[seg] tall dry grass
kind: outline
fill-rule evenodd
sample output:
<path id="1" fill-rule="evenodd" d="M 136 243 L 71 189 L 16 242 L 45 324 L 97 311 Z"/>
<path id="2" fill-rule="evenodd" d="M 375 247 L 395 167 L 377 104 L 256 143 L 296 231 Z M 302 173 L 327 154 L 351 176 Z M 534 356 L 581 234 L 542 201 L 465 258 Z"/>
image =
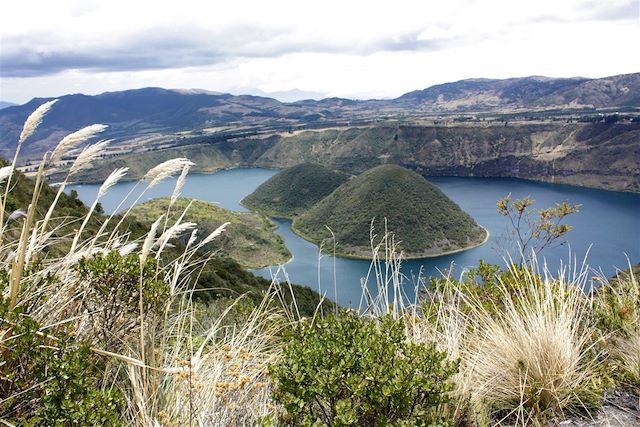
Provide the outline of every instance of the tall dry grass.
<path id="1" fill-rule="evenodd" d="M 172 225 L 161 217 L 152 225 L 146 235 L 132 241 L 128 230 L 120 230 L 128 214 L 103 218 L 98 234 L 87 236 L 85 230 L 96 211 L 97 203 L 127 173 L 126 169 L 115 170 L 101 187 L 95 201 L 78 221 L 79 225 L 73 234 L 52 238 L 65 224 L 54 217 L 56 206 L 69 179 L 78 171 L 86 167 L 103 152 L 108 140 L 87 145 L 72 164 L 52 203 L 41 218 L 36 208 L 46 176 L 59 158 L 105 129 L 104 125 L 92 125 L 65 137 L 52 152 L 45 155 L 35 176 L 33 198 L 23 213 L 9 215 L 14 221 L 21 221 L 18 235 L 3 233 L 0 251 L 0 267 L 9 272 L 9 288 L 6 296 L 10 301 L 10 312 L 17 310 L 39 322 L 42 334 L 48 334 L 55 344 L 54 331 L 63 324 L 79 343 L 89 343 L 95 356 L 108 360 L 103 382 L 105 387 L 115 387 L 122 392 L 127 405 L 122 418 L 126 425 L 145 427 L 201 425 L 206 426 L 251 425 L 270 411 L 268 365 L 277 358 L 279 350 L 277 337 L 285 326 L 298 317 L 296 313 L 286 312 L 286 305 L 276 303 L 284 300 L 282 288 L 275 282 L 267 292 L 262 303 L 251 309 L 242 322 L 226 321 L 238 301 L 212 315 L 194 302 L 193 280 L 212 255 L 203 253 L 202 247 L 223 233 L 226 224 L 206 236 L 198 237 L 196 224 L 183 222 L 186 209 Z M 99 308 L 92 299 L 92 282 L 77 269 L 79 261 L 112 252 L 126 255 L 137 252 L 140 266 L 139 311 L 132 313 L 122 311 L 111 326 L 94 322 Z M 182 158 L 170 160 L 151 169 L 137 185 L 147 185 L 142 193 L 180 172 L 173 199 L 177 198 L 192 162 Z M 148 312 L 143 297 L 143 272 L 151 260 L 155 279 L 165 284 L 168 293 L 158 312 Z M 33 133 L 54 101 L 38 109 L 27 121 L 19 146 Z M 12 164 L 0 171 L 5 190 L 0 202 L 3 219 L 5 202 L 11 191 L 12 178 L 18 153 Z M 164 255 L 171 242 L 187 232 L 190 237 L 182 253 L 167 259 Z M 2 319 L 0 330 L 0 348 L 10 344 L 12 327 L 7 319 Z M 63 255 L 41 257 L 49 246 L 68 247 Z M 37 268 L 30 263 L 38 258 Z M 9 401 L 14 396 L 3 396 Z"/>

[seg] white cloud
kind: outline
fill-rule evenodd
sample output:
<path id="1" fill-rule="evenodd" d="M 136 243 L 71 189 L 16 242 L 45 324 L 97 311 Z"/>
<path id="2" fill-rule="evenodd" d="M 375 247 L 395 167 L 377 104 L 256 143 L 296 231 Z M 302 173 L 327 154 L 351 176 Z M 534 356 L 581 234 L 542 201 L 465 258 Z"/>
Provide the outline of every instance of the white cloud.
<path id="1" fill-rule="evenodd" d="M 534 2 L 461 0 L 444 2 L 412 1 L 325 1 L 314 4 L 300 1 L 251 1 L 219 2 L 186 0 L 171 2 L 118 0 L 102 1 L 68 0 L 60 2 L 24 0 L 5 4 L 0 19 L 0 99 L 24 102 L 34 96 L 50 96 L 73 92 L 96 93 L 142 86 L 191 87 L 236 92 L 256 88 L 269 92 L 298 88 L 338 96 L 389 97 L 436 83 L 471 77 L 505 77 L 538 74 L 554 76 L 599 76 L 640 71 L 640 64 L 630 45 L 640 38 L 636 1 L 614 0 L 606 2 L 541 0 Z"/>

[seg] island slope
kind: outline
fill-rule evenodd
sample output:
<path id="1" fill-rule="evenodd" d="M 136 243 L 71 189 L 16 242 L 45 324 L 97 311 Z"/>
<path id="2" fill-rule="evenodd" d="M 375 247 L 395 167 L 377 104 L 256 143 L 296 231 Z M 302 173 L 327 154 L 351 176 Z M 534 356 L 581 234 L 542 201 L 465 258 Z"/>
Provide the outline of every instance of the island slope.
<path id="1" fill-rule="evenodd" d="M 370 223 L 375 219 L 375 232 L 380 237 L 384 232 L 384 221 L 386 217 L 388 230 L 393 232 L 406 259 L 435 256 L 463 250 L 486 242 L 487 232 L 456 204 L 445 196 L 439 189 L 425 180 L 421 175 L 396 165 L 382 165 L 369 170 L 345 183 L 306 212 L 295 219 L 293 225 L 294 230 L 310 241 L 317 243 L 332 237 L 326 226 L 335 232 L 337 252 L 342 255 L 367 258 L 371 257 L 370 234 Z"/>
<path id="2" fill-rule="evenodd" d="M 261 185 L 251 194 L 242 200 L 242 204 L 250 209 L 258 211 L 270 216 L 289 218 L 299 215 L 307 210 L 348 180 L 349 176 L 342 172 L 336 171 L 322 165 L 311 163 L 303 163 L 284 170 L 275 175 Z"/>

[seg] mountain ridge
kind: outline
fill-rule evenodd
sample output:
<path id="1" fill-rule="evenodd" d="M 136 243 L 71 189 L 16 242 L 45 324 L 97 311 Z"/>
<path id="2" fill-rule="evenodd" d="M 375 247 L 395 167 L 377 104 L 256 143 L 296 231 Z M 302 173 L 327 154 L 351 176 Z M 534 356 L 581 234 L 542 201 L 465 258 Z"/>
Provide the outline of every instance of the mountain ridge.
<path id="1" fill-rule="evenodd" d="M 110 125 L 103 137 L 114 139 L 114 144 L 124 143 L 146 135 L 170 135 L 175 138 L 180 132 L 195 132 L 218 127 L 251 128 L 255 131 L 292 129 L 314 126 L 349 125 L 353 120 L 370 121 L 386 117 L 416 117 L 423 115 L 446 113 L 494 112 L 560 109 L 640 108 L 640 72 L 597 79 L 528 77 L 507 79 L 470 79 L 437 85 L 404 94 L 395 99 L 375 100 L 352 100 L 344 98 L 330 98 L 284 103 L 268 97 L 211 93 L 200 90 L 168 89 L 153 87 L 103 93 L 96 95 L 73 94 L 61 96 L 36 133 L 23 147 L 23 155 L 36 157 L 51 148 L 61 135 L 94 123 Z M 23 105 L 8 107 L 0 110 L 0 154 L 11 155 L 25 119 L 38 105 L 52 98 L 35 98 Z"/>

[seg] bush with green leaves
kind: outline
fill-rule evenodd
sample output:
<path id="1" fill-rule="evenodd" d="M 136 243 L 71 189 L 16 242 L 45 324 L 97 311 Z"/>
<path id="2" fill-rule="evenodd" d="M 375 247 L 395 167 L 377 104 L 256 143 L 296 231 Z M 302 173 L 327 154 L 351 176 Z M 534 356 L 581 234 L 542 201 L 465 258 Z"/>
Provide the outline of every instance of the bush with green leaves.
<path id="1" fill-rule="evenodd" d="M 426 303 L 424 310 L 428 315 L 434 315 L 437 304 L 442 302 L 440 298 L 445 291 L 454 290 L 465 296 L 460 303 L 459 309 L 467 315 L 472 309 L 471 305 L 480 304 L 483 309 L 495 314 L 503 308 L 505 291 L 511 295 L 519 291 L 525 282 L 535 286 L 542 286 L 542 277 L 534 271 L 531 266 L 517 264 L 513 263 L 506 269 L 498 265 L 489 263 L 479 260 L 478 266 L 469 268 L 462 277 L 458 280 L 450 276 L 446 277 L 430 276 L 429 281 L 429 287 L 423 290 L 422 300 Z"/>
<path id="2" fill-rule="evenodd" d="M 159 275 L 158 264 L 155 259 L 149 259 L 142 269 L 137 253 L 123 256 L 113 250 L 107 254 L 98 254 L 90 258 L 82 258 L 75 267 L 85 290 L 85 296 L 82 301 L 88 314 L 89 319 L 94 326 L 96 337 L 103 346 L 112 350 L 121 345 L 122 341 L 131 331 L 139 326 L 137 318 L 139 311 L 139 290 L 142 283 L 142 298 L 144 311 L 148 316 L 161 313 L 168 298 L 169 288 Z"/>
<path id="3" fill-rule="evenodd" d="M 62 327 L 47 330 L 18 309 L 9 313 L 7 300 L 0 302 L 1 335 L 0 390 L 0 419 L 14 425 L 29 427 L 98 426 L 121 426 L 121 413 L 124 403 L 121 393 L 117 390 L 101 384 L 105 361 L 94 355 L 86 344 L 78 343 L 69 331 Z"/>
<path id="4" fill-rule="evenodd" d="M 368 320 L 352 314 L 340 314 L 301 324 L 288 334 L 283 354 L 279 362 L 271 367 L 271 374 L 275 382 L 273 398 L 283 408 L 277 421 L 283 425 L 376 426 L 380 425 L 433 426 L 450 424 L 444 415 L 443 407 L 450 400 L 449 393 L 452 389 L 451 377 L 457 370 L 457 364 L 447 361 L 446 354 L 437 350 L 434 344 L 427 345 L 410 342 L 406 337 L 404 321 L 385 317 L 374 320 Z"/>
<path id="5" fill-rule="evenodd" d="M 511 193 L 497 202 L 498 214 L 507 217 L 509 221 L 509 232 L 501 239 L 503 244 L 518 245 L 510 248 L 520 253 L 520 264 L 524 264 L 531 254 L 537 256 L 546 248 L 566 243 L 561 239 L 572 229 L 570 225 L 563 223 L 566 217 L 579 212 L 581 205 L 577 204 L 571 204 L 566 201 L 556 203 L 555 207 L 539 209 L 532 208 L 536 201 L 528 196 L 521 199 L 512 199 Z M 506 247 L 502 249 L 510 249 Z"/>
<path id="6" fill-rule="evenodd" d="M 638 280 L 640 272 L 640 265 L 627 271 L 618 273 L 616 277 L 605 281 L 594 292 L 594 311 L 597 325 L 603 336 L 601 343 L 606 353 L 610 355 L 607 366 L 617 386 L 637 392 L 640 391 L 640 286 Z"/>

